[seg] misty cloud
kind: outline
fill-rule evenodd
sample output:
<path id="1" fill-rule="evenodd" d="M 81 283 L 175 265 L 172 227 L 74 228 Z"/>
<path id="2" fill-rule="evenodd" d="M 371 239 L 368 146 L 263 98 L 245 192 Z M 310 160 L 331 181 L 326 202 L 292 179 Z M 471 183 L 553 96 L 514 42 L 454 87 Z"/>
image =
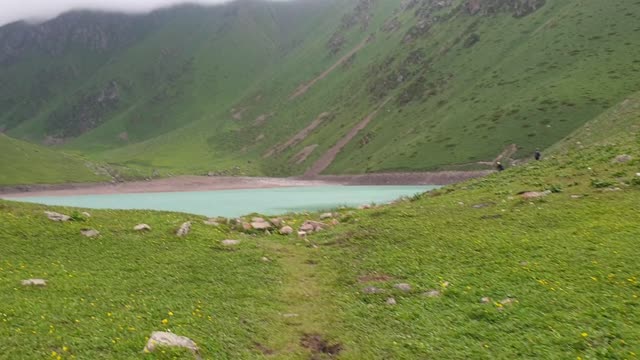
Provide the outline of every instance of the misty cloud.
<path id="1" fill-rule="evenodd" d="M 52 18 L 67 11 L 74 10 L 93 10 L 116 11 L 137 13 L 150 11 L 159 8 L 188 2 L 202 4 L 218 4 L 231 1 L 229 0 L 119 0 L 0 0 L 0 26 L 19 20 L 44 20 Z"/>

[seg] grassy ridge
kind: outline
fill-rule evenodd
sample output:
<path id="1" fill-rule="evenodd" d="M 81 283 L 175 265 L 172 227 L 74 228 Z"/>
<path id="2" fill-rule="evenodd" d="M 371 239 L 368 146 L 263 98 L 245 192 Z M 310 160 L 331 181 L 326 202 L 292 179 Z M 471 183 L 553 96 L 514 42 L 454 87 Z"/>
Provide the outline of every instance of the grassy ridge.
<path id="1" fill-rule="evenodd" d="M 15 359 L 31 354 L 68 358 L 142 358 L 141 350 L 151 330 L 168 329 L 197 341 L 205 358 L 264 358 L 293 359 L 338 357 L 344 359 L 379 358 L 635 358 L 640 348 L 640 312 L 640 271 L 634 251 L 640 218 L 640 183 L 637 178 L 640 139 L 638 131 L 619 127 L 608 136 L 585 142 L 584 148 L 567 148 L 545 155 L 543 162 L 533 162 L 489 177 L 452 186 L 389 206 L 360 211 L 340 210 L 341 225 L 303 240 L 290 237 L 240 234 L 224 226 L 217 228 L 202 225 L 200 217 L 183 214 L 134 211 L 92 211 L 92 217 L 79 222 L 52 223 L 41 214 L 45 207 L 0 201 L 0 236 L 5 250 L 0 269 L 0 347 L 6 350 L 0 357 Z M 609 129 L 636 119 L 639 98 L 635 95 L 592 122 Z M 39 289 L 19 287 L 19 281 L 31 277 L 48 278 L 49 286 Z M 176 228 L 186 220 L 194 221 L 193 232 L 181 240 L 173 235 Z M 526 201 L 519 192 L 551 190 L 551 195 Z M 80 236 L 81 228 L 96 228 L 102 234 L 94 240 Z M 294 227 L 318 214 L 286 216 Z M 154 227 L 150 233 L 135 233 L 131 227 L 142 221 Z M 242 239 L 240 246 L 231 249 L 220 246 L 220 239 Z M 183 356 L 173 352 L 143 356 L 150 359 Z M 363 289 L 372 286 L 384 290 L 382 294 L 364 294 Z M 394 288 L 395 283 L 409 283 L 412 291 L 404 292 Z M 622 163 L 613 161 L 620 154 L 629 154 L 633 160 Z M 430 290 L 440 291 L 437 298 L 422 295 Z M 388 297 L 396 299 L 397 305 L 386 305 Z M 567 144 L 583 139 L 572 137 Z M 58 209 L 71 214 L 74 209 Z"/>
<path id="2" fill-rule="evenodd" d="M 81 158 L 11 138 L 0 133 L 0 180 L 0 185 L 39 184 L 51 184 L 60 183 L 105 181 L 108 177 L 98 175 L 89 167 L 87 162 Z"/>

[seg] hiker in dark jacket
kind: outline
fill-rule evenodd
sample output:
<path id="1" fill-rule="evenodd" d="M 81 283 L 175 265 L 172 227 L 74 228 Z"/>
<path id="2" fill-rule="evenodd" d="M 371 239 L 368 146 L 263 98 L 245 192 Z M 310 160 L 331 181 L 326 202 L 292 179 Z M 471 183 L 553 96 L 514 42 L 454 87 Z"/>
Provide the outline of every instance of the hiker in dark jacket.
<path id="1" fill-rule="evenodd" d="M 502 163 L 501 162 L 497 162 L 496 165 L 498 171 L 501 172 L 505 170 L 505 169 Z"/>
<path id="2" fill-rule="evenodd" d="M 540 161 L 542 156 L 541 151 L 537 149 L 535 152 L 534 156 L 536 161 Z"/>

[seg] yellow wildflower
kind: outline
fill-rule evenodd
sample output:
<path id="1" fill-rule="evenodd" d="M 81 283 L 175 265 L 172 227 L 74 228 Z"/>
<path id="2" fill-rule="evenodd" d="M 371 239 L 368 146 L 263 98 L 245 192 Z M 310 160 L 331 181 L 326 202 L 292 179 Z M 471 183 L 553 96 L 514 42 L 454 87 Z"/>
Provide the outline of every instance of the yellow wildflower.
<path id="1" fill-rule="evenodd" d="M 581 335 L 583 337 L 588 337 L 588 333 L 584 332 L 582 332 Z"/>
<path id="2" fill-rule="evenodd" d="M 169 319 L 164 319 L 161 321 L 163 325 L 167 325 L 169 321 L 167 320 Z"/>
<path id="3" fill-rule="evenodd" d="M 174 316 L 174 313 L 171 311 L 169 311 L 168 314 L 170 316 Z"/>

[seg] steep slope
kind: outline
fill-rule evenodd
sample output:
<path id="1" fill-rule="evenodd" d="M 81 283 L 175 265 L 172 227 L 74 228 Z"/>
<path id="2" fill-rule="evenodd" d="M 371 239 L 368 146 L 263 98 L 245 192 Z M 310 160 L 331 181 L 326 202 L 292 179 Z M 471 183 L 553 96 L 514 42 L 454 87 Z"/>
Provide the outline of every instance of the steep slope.
<path id="1" fill-rule="evenodd" d="M 340 224 L 301 240 L 294 236 L 237 233 L 231 225 L 208 226 L 196 215 L 142 211 L 91 211 L 91 218 L 54 224 L 41 213 L 49 208 L 0 200 L 0 240 L 4 249 L 0 273 L 0 319 L 0 346 L 8 358 L 44 357 L 129 359 L 140 358 L 194 358 L 188 351 L 168 350 L 164 353 L 145 354 L 141 352 L 152 331 L 169 331 L 195 340 L 202 358 L 283 359 L 335 358 L 352 359 L 389 359 L 634 358 L 640 345 L 640 270 L 635 249 L 640 231 L 640 182 L 636 175 L 640 153 L 640 132 L 625 125 L 636 125 L 640 95 L 634 95 L 593 121 L 609 131 L 604 137 L 590 141 L 587 133 L 577 132 L 570 142 L 580 141 L 585 147 L 568 149 L 490 177 L 449 187 L 389 206 L 365 210 L 338 209 Z M 43 289 L 20 286 L 21 280 L 43 276 L 49 283 Z M 285 220 L 296 228 L 309 218 L 319 220 L 319 214 L 289 215 Z M 174 230 L 188 219 L 194 223 L 190 234 L 179 239 Z M 543 198 L 525 199 L 519 192 L 552 190 Z M 80 231 L 87 228 L 100 229 L 99 239 L 85 239 Z M 152 225 L 150 232 L 134 232 L 131 227 L 142 222 Z M 622 164 L 613 160 L 625 152 L 633 159 Z M 242 242 L 231 247 L 222 244 L 223 239 L 238 239 Z M 77 209 L 58 208 L 59 212 L 70 213 Z"/>
<path id="2" fill-rule="evenodd" d="M 276 175 L 428 170 L 444 168 L 483 168 L 507 147 L 517 146 L 516 158 L 527 157 L 535 149 L 550 146 L 626 96 L 640 90 L 640 43 L 637 35 L 640 30 L 633 19 L 640 16 L 640 4 L 632 0 L 610 3 L 573 0 L 416 0 L 404 2 L 370 0 L 267 2 L 245 0 L 210 8 L 185 6 L 138 17 L 76 13 L 66 17 L 99 16 L 98 31 L 92 31 L 63 17 L 39 26 L 47 29 L 58 23 L 81 31 L 56 35 L 70 44 L 56 49 L 54 60 L 41 60 L 42 49 L 3 51 L 0 81 L 7 85 L 0 93 L 0 127 L 12 135 L 38 142 L 57 143 L 101 161 L 132 167 L 153 168 L 165 173 L 235 173 Z M 0 48 L 7 49 L 7 34 L 22 34 L 37 31 L 25 25 L 16 24 L 0 29 Z M 23 34 L 25 44 L 35 42 Z M 38 30 L 47 39 L 49 32 Z"/>
<path id="3" fill-rule="evenodd" d="M 77 157 L 18 140 L 10 138 L 0 133 L 0 185 L 41 184 L 52 184 L 63 183 L 103 181 L 109 178 L 103 175 L 97 175 L 87 162 Z"/>

